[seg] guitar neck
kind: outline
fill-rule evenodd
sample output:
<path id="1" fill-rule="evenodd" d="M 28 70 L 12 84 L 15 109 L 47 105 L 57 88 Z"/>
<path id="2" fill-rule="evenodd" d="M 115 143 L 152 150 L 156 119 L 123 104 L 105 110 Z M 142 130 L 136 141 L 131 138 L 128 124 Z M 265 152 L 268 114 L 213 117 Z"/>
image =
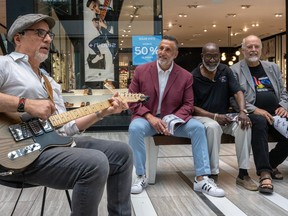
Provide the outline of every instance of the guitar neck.
<path id="1" fill-rule="evenodd" d="M 71 121 L 82 117 L 90 114 L 95 113 L 102 110 L 107 108 L 111 106 L 110 102 L 108 101 L 102 101 L 104 102 L 100 102 L 87 106 L 76 109 L 70 110 L 70 111 L 59 114 L 54 115 L 49 117 L 49 120 L 53 127 L 56 128 L 61 126 Z"/>

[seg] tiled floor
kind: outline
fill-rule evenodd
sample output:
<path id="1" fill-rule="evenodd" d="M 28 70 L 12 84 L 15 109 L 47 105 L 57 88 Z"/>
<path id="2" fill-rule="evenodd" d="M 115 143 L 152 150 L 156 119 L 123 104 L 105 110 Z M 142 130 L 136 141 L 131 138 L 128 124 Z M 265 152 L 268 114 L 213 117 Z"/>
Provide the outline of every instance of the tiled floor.
<path id="1" fill-rule="evenodd" d="M 238 186 L 235 183 L 238 172 L 234 144 L 222 144 L 220 154 L 220 175 L 218 180 L 219 184 L 226 192 L 226 196 L 222 198 L 216 198 L 197 193 L 192 190 L 194 175 L 194 170 L 191 150 L 191 146 L 187 145 L 183 146 L 170 146 L 160 147 L 157 171 L 156 181 L 155 185 L 149 185 L 143 193 L 131 196 L 133 212 L 132 216 L 190 216 L 231 215 L 267 216 L 274 215 L 281 216 L 288 215 L 288 160 L 279 166 L 280 171 L 284 174 L 284 180 L 280 181 L 274 181 L 274 191 L 273 195 L 263 195 L 258 192 L 252 192 Z M 43 187 L 36 187 L 38 188 L 24 189 L 19 205 L 14 215 L 19 216 L 28 216 L 39 215 L 41 206 L 42 193 Z M 70 211 L 64 191 L 60 191 L 48 189 L 47 199 L 45 209 L 45 215 L 58 216 L 70 215 Z M 19 189 L 12 189 L 0 185 L 0 216 L 9 216 L 19 193 Z M 106 138 L 120 140 L 127 142 L 127 132 L 102 133 L 92 134 L 100 138 Z M 99 216 L 107 216 L 106 203 L 107 205 L 106 194 L 104 194 L 99 210 Z M 251 155 L 251 168 L 248 172 L 256 183 L 258 179 L 255 173 L 255 169 Z M 273 147 L 273 143 L 269 145 Z"/>

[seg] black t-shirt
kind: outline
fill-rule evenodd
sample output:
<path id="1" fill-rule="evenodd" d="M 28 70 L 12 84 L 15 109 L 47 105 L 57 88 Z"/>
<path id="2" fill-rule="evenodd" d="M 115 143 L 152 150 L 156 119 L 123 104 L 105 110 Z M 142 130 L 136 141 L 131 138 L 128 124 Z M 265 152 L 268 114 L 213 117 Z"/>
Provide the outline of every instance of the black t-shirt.
<path id="1" fill-rule="evenodd" d="M 254 105 L 269 112 L 271 115 L 275 114 L 275 109 L 279 106 L 277 96 L 276 98 L 275 92 L 270 80 L 269 79 L 261 64 L 257 65 L 259 66 L 253 67 L 249 67 L 250 71 L 254 84 L 256 92 L 256 101 Z"/>
<path id="2" fill-rule="evenodd" d="M 220 63 L 217 69 L 216 74 L 214 80 L 211 80 L 203 76 L 200 71 L 200 65 L 192 71 L 194 79 L 193 87 L 194 95 L 194 105 L 199 107 L 205 110 L 210 112 L 223 114 L 228 112 L 229 106 L 230 108 L 229 98 L 239 91 L 241 90 L 240 86 L 237 81 L 229 67 L 225 65 Z"/>

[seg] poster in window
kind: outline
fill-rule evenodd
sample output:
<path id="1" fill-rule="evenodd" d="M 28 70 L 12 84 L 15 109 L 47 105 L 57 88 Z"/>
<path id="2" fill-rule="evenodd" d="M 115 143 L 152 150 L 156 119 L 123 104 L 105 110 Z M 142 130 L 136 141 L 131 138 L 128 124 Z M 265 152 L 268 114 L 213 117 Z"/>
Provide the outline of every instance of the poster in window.
<path id="1" fill-rule="evenodd" d="M 117 27 L 118 23 L 117 21 L 117 16 L 113 9 L 113 0 L 84 0 L 84 32 L 85 74 L 85 82 L 103 81 L 107 79 L 114 80 L 114 61 L 116 57 L 118 48 L 118 32 L 116 32 Z"/>
<path id="2" fill-rule="evenodd" d="M 273 39 L 270 39 L 262 41 L 262 54 L 261 59 L 266 60 L 268 60 L 270 58 L 275 57 L 275 38 L 271 38 Z"/>

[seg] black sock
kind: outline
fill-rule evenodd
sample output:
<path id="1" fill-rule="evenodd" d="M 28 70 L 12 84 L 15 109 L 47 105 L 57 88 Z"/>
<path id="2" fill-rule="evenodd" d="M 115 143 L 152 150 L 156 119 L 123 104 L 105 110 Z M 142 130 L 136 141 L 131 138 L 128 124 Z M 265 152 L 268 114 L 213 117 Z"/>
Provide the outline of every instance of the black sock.
<path id="1" fill-rule="evenodd" d="M 248 176 L 248 174 L 247 169 L 241 169 L 240 167 L 239 172 L 239 173 L 238 177 L 243 180 L 244 178 L 244 176 Z"/>

